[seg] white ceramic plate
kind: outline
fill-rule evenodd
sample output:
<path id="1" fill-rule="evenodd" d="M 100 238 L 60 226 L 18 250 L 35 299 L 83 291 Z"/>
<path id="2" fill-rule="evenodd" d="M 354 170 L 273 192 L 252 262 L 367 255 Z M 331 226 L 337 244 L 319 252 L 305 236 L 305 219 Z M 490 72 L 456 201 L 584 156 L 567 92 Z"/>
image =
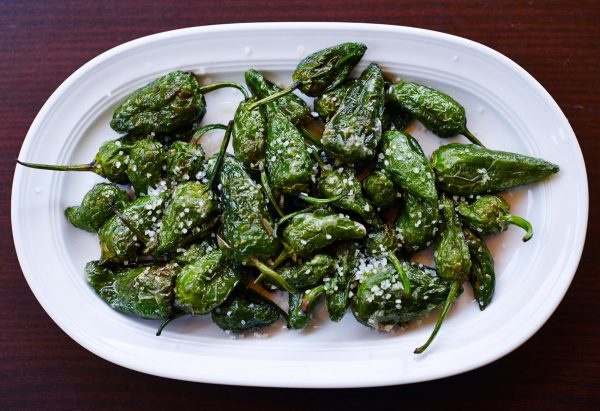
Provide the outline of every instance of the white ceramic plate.
<path id="1" fill-rule="evenodd" d="M 587 180 L 581 151 L 570 125 L 556 103 L 537 81 L 507 57 L 477 43 L 445 34 L 411 28 L 379 25 L 328 23 L 268 23 L 200 27 L 167 32 L 139 39 L 109 50 L 77 70 L 52 95 L 33 122 L 18 158 L 41 163 L 81 163 L 90 161 L 101 142 L 118 137 L 107 125 L 113 109 L 128 93 L 164 73 L 178 68 L 204 74 L 203 84 L 218 80 L 242 80 L 244 71 L 253 66 L 285 85 L 297 61 L 312 51 L 341 42 L 360 41 L 369 47 L 358 69 L 377 61 L 391 80 L 413 79 L 451 94 L 466 107 L 470 129 L 489 147 L 537 156 L 561 165 L 560 173 L 546 182 L 507 194 L 515 212 L 533 223 L 536 236 L 524 245 L 520 240 L 522 233 L 517 227 L 488 241 L 496 260 L 497 288 L 492 305 L 481 313 L 467 289 L 450 313 L 438 337 L 424 355 L 413 355 L 413 348 L 426 341 L 436 316 L 387 335 L 359 325 L 349 313 L 340 324 L 328 322 L 321 311 L 316 322 L 303 332 L 285 331 L 281 322 L 259 336 L 231 339 L 206 318 L 177 320 L 159 337 L 154 336 L 158 322 L 140 320 L 112 311 L 84 281 L 83 264 L 99 256 L 97 237 L 71 227 L 62 216 L 65 207 L 76 204 L 98 178 L 90 173 L 62 173 L 16 168 L 12 196 L 12 220 L 15 245 L 25 277 L 42 306 L 64 331 L 85 348 L 114 363 L 146 373 L 191 381 L 244 385 L 294 387 L 355 387 L 409 383 L 444 377 L 480 367 L 512 351 L 535 333 L 556 309 L 573 277 L 583 248 L 588 214 Z M 223 90 L 209 95 L 205 123 L 229 120 L 240 97 L 237 91 Z M 445 141 L 431 135 L 417 125 L 411 129 L 428 153 Z"/>

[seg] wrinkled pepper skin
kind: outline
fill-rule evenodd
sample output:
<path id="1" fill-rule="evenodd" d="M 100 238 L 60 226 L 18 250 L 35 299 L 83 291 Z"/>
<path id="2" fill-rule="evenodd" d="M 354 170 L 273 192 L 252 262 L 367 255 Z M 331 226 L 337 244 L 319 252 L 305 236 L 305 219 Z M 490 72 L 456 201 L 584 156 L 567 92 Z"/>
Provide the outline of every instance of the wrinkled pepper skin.
<path id="1" fill-rule="evenodd" d="M 206 113 L 206 106 L 204 98 L 201 93 L 198 81 L 194 74 L 175 71 L 159 78 L 132 93 L 125 100 L 115 111 L 110 124 L 113 129 L 120 133 L 144 134 L 157 133 L 169 133 L 180 129 L 200 119 Z"/>
<path id="2" fill-rule="evenodd" d="M 318 254 L 305 262 L 297 265 L 286 267 L 279 271 L 280 275 L 293 287 L 297 289 L 301 289 L 314 286 L 320 282 L 322 278 L 333 273 L 335 262 L 333 258 L 326 254 Z"/>
<path id="3" fill-rule="evenodd" d="M 491 195 L 484 195 L 471 204 L 462 203 L 458 205 L 457 210 L 462 222 L 467 226 L 477 232 L 483 235 L 497 234 L 506 230 L 510 224 L 515 224 L 526 230 L 524 241 L 529 240 L 533 234 L 532 225 L 522 218 L 511 214 L 510 212 L 510 206 L 502 197 Z"/>
<path id="4" fill-rule="evenodd" d="M 383 210 L 389 209 L 396 203 L 399 196 L 399 191 L 390 178 L 384 171 L 376 170 L 368 176 L 362 181 L 362 187 L 364 195 L 373 206 L 378 207 Z"/>
<path id="5" fill-rule="evenodd" d="M 289 120 L 286 116 L 279 112 L 275 111 L 269 116 L 267 137 L 266 160 L 269 179 L 273 188 L 279 192 L 290 195 L 295 195 L 301 192 L 308 192 L 314 175 L 313 162 L 302 135 Z"/>
<path id="6" fill-rule="evenodd" d="M 220 186 L 221 200 L 224 208 L 222 218 L 222 229 L 224 240 L 229 244 L 233 260 L 243 264 L 253 257 L 263 261 L 277 254 L 280 250 L 280 243 L 266 227 L 273 227 L 274 223 L 267 207 L 265 196 L 260 186 L 249 176 L 240 163 L 230 157 L 226 157 L 220 176 Z"/>
<path id="7" fill-rule="evenodd" d="M 193 144 L 181 141 L 177 141 L 170 146 L 166 154 L 165 162 L 166 166 L 166 176 L 169 181 L 175 183 L 182 183 L 192 179 L 196 179 L 198 175 L 203 169 L 205 155 L 204 151 L 200 145 Z"/>
<path id="8" fill-rule="evenodd" d="M 441 92 L 413 82 L 403 82 L 389 86 L 387 94 L 387 99 L 398 106 L 405 111 L 410 113 L 428 129 L 438 136 L 444 138 L 455 136 L 466 132 L 466 124 L 467 120 L 464 107 L 449 96 Z"/>
<path id="9" fill-rule="evenodd" d="M 472 264 L 469 276 L 469 281 L 473 289 L 475 297 L 478 303 L 480 310 L 484 310 L 490 303 L 494 294 L 495 284 L 495 275 L 493 258 L 483 239 L 473 231 L 465 227 L 464 233 L 470 252 Z"/>
<path id="10" fill-rule="evenodd" d="M 325 300 L 328 313 L 331 320 L 337 322 L 343 318 L 350 304 L 350 287 L 352 280 L 353 271 L 356 265 L 357 259 L 360 254 L 358 245 L 354 242 L 346 242 L 336 246 L 334 252 L 335 264 L 333 276 L 324 279 L 324 284 Z"/>
<path id="11" fill-rule="evenodd" d="M 361 217 L 368 225 L 376 226 L 381 224 L 381 220 L 376 213 L 374 208 L 366 199 L 362 193 L 361 185 L 351 168 L 345 167 L 336 168 L 326 165 L 321 171 L 318 182 L 317 189 L 321 196 L 326 197 L 333 197 L 345 193 L 347 195 L 332 203 L 332 205 L 343 210 L 349 211 L 354 213 Z"/>
<path id="12" fill-rule="evenodd" d="M 368 47 L 362 44 L 349 42 L 326 48 L 311 54 L 302 60 L 298 65 L 292 77 L 294 82 L 301 82 L 299 90 L 308 96 L 315 97 L 334 89 L 345 80 L 352 70 L 360 60 Z"/>
<path id="13" fill-rule="evenodd" d="M 167 319 L 174 313 L 173 301 L 174 297 L 173 285 L 179 269 L 171 264 L 139 267 L 121 271 L 113 272 L 103 267 L 96 260 L 86 264 L 85 271 L 87 280 L 99 296 L 117 311 L 138 316 L 147 319 Z"/>
<path id="14" fill-rule="evenodd" d="M 423 199 L 431 203 L 436 203 L 438 198 L 435 183 L 435 176 L 430 164 L 422 149 L 416 139 L 409 134 L 401 131 L 393 130 L 385 133 L 383 137 L 382 148 L 382 158 L 380 157 L 379 165 L 399 187 L 418 197 Z"/>
<path id="15" fill-rule="evenodd" d="M 267 327 L 275 323 L 280 318 L 280 311 L 270 302 L 249 292 L 240 292 L 234 294 L 221 305 L 212 311 L 212 319 L 218 327 L 225 331 L 240 333 L 248 331 L 256 330 Z"/>
<path id="16" fill-rule="evenodd" d="M 435 242 L 435 249 L 434 256 L 436 264 L 436 269 L 439 276 L 448 281 L 455 281 L 464 282 L 468 277 L 471 266 L 471 260 L 468 245 L 464 236 L 462 226 L 455 211 L 454 202 L 444 194 L 440 200 L 442 225 Z"/>
<path id="17" fill-rule="evenodd" d="M 235 156 L 244 166 L 248 170 L 257 170 L 259 161 L 264 160 L 267 143 L 267 120 L 264 107 L 259 107 L 252 110 L 246 110 L 246 107 L 255 102 L 256 99 L 250 99 L 239 104 L 234 116 L 234 126 L 232 136 L 232 144 Z"/>
<path id="18" fill-rule="evenodd" d="M 167 192 L 157 196 L 148 196 L 140 197 L 130 203 L 122 210 L 121 214 L 133 227 L 149 236 L 151 244 L 142 245 L 142 240 L 137 237 L 116 215 L 107 220 L 103 225 L 98 232 L 100 242 L 101 256 L 101 263 L 109 262 L 122 263 L 126 261 L 134 259 L 144 248 L 152 248 L 156 245 L 157 233 L 160 228 L 162 213 L 167 196 Z"/>
<path id="19" fill-rule="evenodd" d="M 375 64 L 371 64 L 361 75 L 345 96 L 337 112 L 326 125 L 321 140 L 323 147 L 337 156 L 338 160 L 345 164 L 358 164 L 366 162 L 374 157 L 382 135 L 382 126 L 381 121 L 384 105 L 384 80 L 380 68 Z"/>
<path id="20" fill-rule="evenodd" d="M 291 218 L 289 222 L 283 230 L 282 236 L 285 242 L 294 249 L 300 257 L 307 257 L 312 255 L 317 251 L 334 243 L 335 241 L 345 239 L 359 239 L 365 237 L 367 233 L 366 229 L 363 225 L 348 218 L 340 214 L 333 214 L 328 208 L 323 208 L 310 212 L 299 214 Z"/>
<path id="21" fill-rule="evenodd" d="M 179 185 L 174 189 L 165 209 L 161 230 L 158 236 L 158 246 L 155 253 L 160 254 L 172 252 L 176 247 L 204 234 L 216 224 L 219 211 L 218 199 L 213 193 L 208 185 L 195 181 L 189 181 Z"/>
<path id="22" fill-rule="evenodd" d="M 302 98 L 292 93 L 283 96 L 272 102 L 275 107 L 280 111 L 295 125 L 301 124 L 312 119 L 310 108 Z M 282 89 L 264 78 L 261 73 L 253 69 L 251 69 L 245 72 L 245 81 L 247 86 L 255 97 L 262 99 L 282 90 Z"/>
<path id="23" fill-rule="evenodd" d="M 314 99 L 313 103 L 315 111 L 324 122 L 328 122 L 335 114 L 338 110 L 346 94 L 353 86 L 356 80 L 346 80 L 337 87 L 326 93 Z"/>
<path id="24" fill-rule="evenodd" d="M 111 203 L 116 209 L 121 210 L 129 201 L 127 194 L 116 186 L 109 183 L 98 183 L 89 191 L 85 195 L 80 205 L 67 208 L 65 211 L 65 216 L 70 223 L 76 227 L 89 232 L 97 232 L 100 228 L 113 214 Z"/>
<path id="25" fill-rule="evenodd" d="M 448 283 L 437 276 L 434 269 L 420 265 L 406 262 L 402 262 L 402 267 L 410 279 L 411 289 L 410 295 L 405 293 L 399 276 L 392 265 L 375 264 L 364 275 L 356 290 L 356 294 L 351 304 L 352 312 L 356 319 L 363 324 L 382 331 L 390 331 L 395 324 L 403 324 L 422 316 L 441 306 L 446 298 L 449 290 Z"/>
<path id="26" fill-rule="evenodd" d="M 135 142 L 130 151 L 129 161 L 127 165 L 127 175 L 135 191 L 139 195 L 143 195 L 147 193 L 149 188 L 157 187 L 164 174 L 163 167 L 165 163 L 165 153 L 163 149 L 162 144 L 150 138 Z"/>
<path id="27" fill-rule="evenodd" d="M 410 255 L 415 253 L 431 245 L 434 239 L 436 233 L 439 229 L 439 225 L 438 221 L 439 215 L 438 203 L 433 204 L 407 193 L 405 193 L 396 223 L 396 234 L 405 251 Z"/>
<path id="28" fill-rule="evenodd" d="M 432 154 L 431 163 L 440 189 L 450 194 L 465 196 L 498 192 L 539 181 L 559 171 L 559 166 L 540 159 L 515 153 L 491 150 L 468 144 L 449 144 L 439 148 Z"/>
<path id="29" fill-rule="evenodd" d="M 224 302 L 242 278 L 240 269 L 227 260 L 222 251 L 217 249 L 206 254 L 194 263 L 184 266 L 176 279 L 174 290 L 175 296 L 175 306 L 186 313 L 193 315 L 207 314 Z"/>

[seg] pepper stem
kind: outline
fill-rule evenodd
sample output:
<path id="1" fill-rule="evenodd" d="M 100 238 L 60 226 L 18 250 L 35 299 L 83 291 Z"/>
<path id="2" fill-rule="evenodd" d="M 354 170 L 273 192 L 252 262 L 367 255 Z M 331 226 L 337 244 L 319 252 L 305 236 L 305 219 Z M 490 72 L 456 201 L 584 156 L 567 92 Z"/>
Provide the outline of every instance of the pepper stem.
<path id="1" fill-rule="evenodd" d="M 303 297 L 301 309 L 303 314 L 307 314 L 310 310 L 312 305 L 320 295 L 324 293 L 324 285 L 322 284 L 305 293 L 304 297 Z"/>
<path id="2" fill-rule="evenodd" d="M 226 130 L 227 126 L 222 124 L 216 123 L 218 124 L 212 124 L 206 125 L 197 129 L 194 133 L 190 142 L 191 144 L 196 145 L 198 144 L 200 140 L 207 132 L 215 129 L 219 129 Z"/>
<path id="3" fill-rule="evenodd" d="M 465 127 L 465 128 L 462 133 L 466 138 L 474 144 L 478 145 L 485 148 L 485 146 Z"/>
<path id="4" fill-rule="evenodd" d="M 267 196 L 273 207 L 279 215 L 282 218 L 285 214 L 279 205 L 276 200 L 270 184 L 269 179 L 264 166 L 264 163 L 261 161 L 260 165 L 259 165 L 261 177 L 261 182 L 263 186 L 265 192 Z"/>
<path id="5" fill-rule="evenodd" d="M 271 101 L 275 100 L 292 92 L 298 88 L 301 84 L 301 81 L 299 81 L 294 83 L 290 86 L 253 103 L 246 107 L 246 110 L 250 111 Z"/>
<path id="6" fill-rule="evenodd" d="M 433 331 L 426 343 L 420 347 L 414 350 L 414 353 L 417 354 L 423 353 L 428 347 L 434 339 L 438 332 L 448 312 L 451 305 L 456 299 L 458 294 L 458 290 L 461 285 L 459 281 L 454 281 L 451 285 L 450 290 L 445 302 L 444 306 Z"/>
<path id="7" fill-rule="evenodd" d="M 168 318 L 166 319 L 160 324 L 158 330 L 157 328 L 156 336 L 160 336 L 164 328 L 170 323 L 176 319 L 181 317 L 187 315 L 187 313 L 181 311 L 174 314 Z"/>
<path id="8" fill-rule="evenodd" d="M 231 134 L 233 127 L 233 120 L 230 120 L 227 126 L 225 134 L 221 143 L 220 149 L 218 154 L 216 163 L 209 181 L 209 186 L 212 191 L 215 190 L 219 175 L 223 165 L 226 152 L 229 142 Z"/>
<path id="9" fill-rule="evenodd" d="M 96 164 L 95 162 L 85 164 L 71 165 L 57 165 L 39 164 L 33 163 L 23 162 L 17 159 L 16 162 L 21 165 L 29 168 L 49 170 L 60 171 L 93 171 L 93 169 Z"/>
<path id="10" fill-rule="evenodd" d="M 240 84 L 236 82 L 220 82 L 202 86 L 200 86 L 200 93 L 204 95 L 216 90 L 229 87 L 238 89 L 244 96 L 244 99 L 247 100 L 250 98 L 248 91 Z"/>
<path id="11" fill-rule="evenodd" d="M 308 194 L 301 192 L 298 196 L 298 198 L 310 204 L 323 204 L 332 203 L 339 200 L 347 195 L 348 195 L 348 191 L 345 192 L 337 195 L 333 197 L 327 198 L 318 198 L 310 196 Z"/>
<path id="12" fill-rule="evenodd" d="M 528 221 L 521 217 L 510 214 L 510 215 L 503 220 L 509 223 L 515 225 L 525 230 L 527 232 L 523 238 L 524 243 L 529 240 L 533 237 L 533 226 Z"/>
<path id="13" fill-rule="evenodd" d="M 257 268 L 260 272 L 264 274 L 272 280 L 276 282 L 280 285 L 287 291 L 292 293 L 295 292 L 294 288 L 290 286 L 290 284 L 278 273 L 257 259 L 255 258 L 250 258 L 247 263 Z M 256 281 L 254 282 L 258 281 L 258 277 Z"/>
<path id="14" fill-rule="evenodd" d="M 127 228 L 147 246 L 150 244 L 150 239 L 136 227 L 133 226 L 123 215 L 120 211 L 116 209 L 114 201 L 110 201 L 109 205 L 116 216 Z"/>
<path id="15" fill-rule="evenodd" d="M 411 292 L 410 281 L 398 258 L 392 251 L 388 251 L 387 256 L 387 260 L 392 264 L 399 275 L 403 285 L 405 292 L 408 296 Z"/>

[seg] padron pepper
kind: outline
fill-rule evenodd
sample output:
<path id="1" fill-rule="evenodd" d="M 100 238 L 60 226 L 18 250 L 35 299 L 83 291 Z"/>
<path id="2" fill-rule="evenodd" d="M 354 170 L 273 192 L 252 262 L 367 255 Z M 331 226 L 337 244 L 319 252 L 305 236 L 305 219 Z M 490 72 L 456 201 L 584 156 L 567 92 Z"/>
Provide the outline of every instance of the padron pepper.
<path id="1" fill-rule="evenodd" d="M 70 223 L 76 227 L 89 232 L 97 232 L 107 219 L 113 216 L 112 206 L 121 209 L 129 202 L 129 198 L 125 192 L 113 184 L 107 183 L 98 183 L 89 191 L 85 195 L 80 205 L 67 208 L 65 211 L 65 216 Z"/>
<path id="2" fill-rule="evenodd" d="M 464 227 L 463 232 L 468 245 L 472 263 L 469 275 L 469 281 L 473 289 L 475 297 L 478 303 L 480 310 L 484 310 L 490 303 L 494 294 L 495 284 L 495 275 L 493 258 L 483 239 L 475 232 Z"/>
<path id="3" fill-rule="evenodd" d="M 484 145 L 467 129 L 466 125 L 467 121 L 464 107 L 449 96 L 437 90 L 412 82 L 403 82 L 390 85 L 387 91 L 387 100 L 397 105 L 403 110 L 411 114 L 418 120 L 428 129 L 438 136 L 444 138 L 455 136 L 459 134 L 463 135 L 473 143 L 482 146 Z"/>
<path id="4" fill-rule="evenodd" d="M 264 160 L 267 143 L 267 120 L 265 110 L 262 106 L 252 110 L 246 110 L 247 106 L 251 104 L 255 99 L 240 102 L 234 116 L 234 125 L 232 139 L 232 144 L 235 156 L 244 166 L 248 170 L 256 170 L 260 161 Z"/>
<path id="5" fill-rule="evenodd" d="M 332 276 L 324 278 L 324 284 L 325 300 L 328 313 L 331 320 L 337 322 L 341 320 L 345 314 L 350 304 L 350 290 L 354 267 L 355 269 L 357 259 L 360 255 L 359 245 L 354 242 L 344 242 L 336 246 L 333 252 L 335 260 L 335 269 Z"/>
<path id="6" fill-rule="evenodd" d="M 223 304 L 213 310 L 211 314 L 213 320 L 218 327 L 225 331 L 229 332 L 240 333 L 248 331 L 256 330 L 270 326 L 278 320 L 281 314 L 280 309 L 267 299 L 255 293 L 247 291 L 234 292 Z"/>
<path id="7" fill-rule="evenodd" d="M 435 241 L 435 249 L 434 256 L 436 264 L 436 269 L 439 276 L 450 283 L 450 289 L 434 330 L 425 344 L 417 348 L 414 352 L 418 354 L 424 352 L 434 339 L 438 332 L 452 304 L 458 296 L 462 283 L 468 279 L 472 265 L 468 244 L 465 238 L 461 224 L 456 214 L 454 202 L 444 194 L 440 197 L 440 202 L 442 221 L 442 226 L 438 235 Z"/>
<path id="8" fill-rule="evenodd" d="M 171 317 L 174 312 L 173 302 L 174 298 L 173 285 L 178 272 L 178 266 L 171 264 L 148 266 L 143 266 L 114 272 L 100 265 L 98 261 L 93 261 L 86 264 L 85 271 L 87 280 L 97 294 L 113 308 L 118 311 L 128 314 L 139 316 L 146 319 L 165 319 Z"/>
<path id="9" fill-rule="evenodd" d="M 496 234 L 505 231 L 511 223 L 520 227 L 526 231 L 523 241 L 527 241 L 533 237 L 533 228 L 531 224 L 523 218 L 510 214 L 510 205 L 502 197 L 491 195 L 484 195 L 477 199 L 472 204 L 462 203 L 458 205 L 457 211 L 463 223 L 475 231 L 483 235 Z"/>
<path id="10" fill-rule="evenodd" d="M 345 164 L 359 164 L 367 161 L 374 157 L 382 135 L 382 126 L 381 121 L 384 105 L 384 80 L 380 69 L 376 64 L 372 64 L 363 71 L 360 77 L 347 92 L 337 112 L 326 125 L 322 135 L 321 141 L 324 148 L 335 155 L 339 161 Z"/>
<path id="11" fill-rule="evenodd" d="M 475 145 L 463 144 L 449 144 L 439 148 L 432 154 L 431 163 L 434 170 L 439 188 L 447 193 L 461 196 L 465 196 L 504 191 L 516 187 L 536 182 L 559 171 L 559 166 L 540 159 L 515 153 L 485 149 Z"/>
<path id="12" fill-rule="evenodd" d="M 376 170 L 367 176 L 362 182 L 362 187 L 364 195 L 371 204 L 383 210 L 386 210 L 394 206 L 400 196 L 400 192 L 396 187 L 391 179 L 386 172 L 380 170 Z"/>
<path id="13" fill-rule="evenodd" d="M 395 229 L 397 238 L 404 248 L 407 254 L 411 255 L 431 245 L 434 239 L 436 233 L 439 229 L 439 214 L 438 203 L 431 203 L 406 192 L 403 197 L 403 202 L 400 207 Z"/>
<path id="14" fill-rule="evenodd" d="M 427 158 L 416 139 L 409 134 L 402 131 L 393 130 L 385 133 L 383 137 L 382 146 L 382 152 L 379 159 L 379 167 L 383 169 L 398 186 L 412 194 L 431 203 L 437 202 L 437 192 L 435 184 L 435 176 Z"/>

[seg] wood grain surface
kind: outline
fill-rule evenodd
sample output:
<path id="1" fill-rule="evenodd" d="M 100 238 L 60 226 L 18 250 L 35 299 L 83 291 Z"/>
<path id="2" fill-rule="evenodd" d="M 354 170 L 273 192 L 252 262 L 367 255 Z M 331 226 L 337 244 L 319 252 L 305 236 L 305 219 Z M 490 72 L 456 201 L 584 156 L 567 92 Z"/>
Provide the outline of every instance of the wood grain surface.
<path id="1" fill-rule="evenodd" d="M 220 409 L 347 409 L 428 409 L 436 407 L 474 407 L 488 409 L 600 409 L 600 284 L 599 265 L 600 221 L 597 210 L 600 187 L 600 134 L 600 3 L 596 1 L 520 1 L 470 2 L 459 0 L 446 2 L 381 0 L 321 1 L 294 0 L 280 1 L 161 1 L 157 0 L 80 2 L 79 1 L 0 1 L 0 259 L 0 409 Z M 590 213 L 587 243 L 575 279 L 560 307 L 542 329 L 518 350 L 483 368 L 442 380 L 406 386 L 345 390 L 306 390 L 247 388 L 181 382 L 149 376 L 116 366 L 86 351 L 63 333 L 44 312 L 27 286 L 15 254 L 10 225 L 10 196 L 15 160 L 27 130 L 41 106 L 62 81 L 88 60 L 123 42 L 157 32 L 196 25 L 265 21 L 352 21 L 413 26 L 446 32 L 478 41 L 510 57 L 534 76 L 553 96 L 572 124 L 586 159 L 590 193 Z M 558 224 L 569 224 L 569 214 Z"/>

